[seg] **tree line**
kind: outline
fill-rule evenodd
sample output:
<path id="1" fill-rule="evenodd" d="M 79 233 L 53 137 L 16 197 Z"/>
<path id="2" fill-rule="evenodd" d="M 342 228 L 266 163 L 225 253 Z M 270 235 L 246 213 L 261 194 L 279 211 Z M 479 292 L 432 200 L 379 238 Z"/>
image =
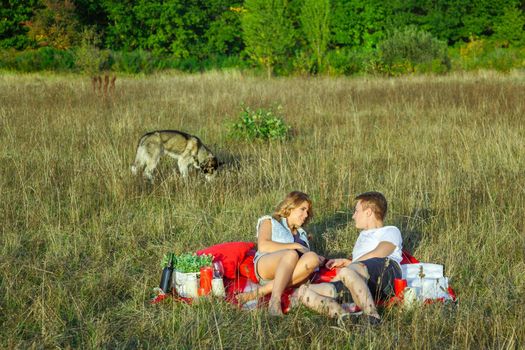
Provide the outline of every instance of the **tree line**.
<path id="1" fill-rule="evenodd" d="M 70 58 L 73 66 L 95 69 L 123 68 L 133 60 L 143 65 L 152 64 L 158 68 L 190 68 L 208 66 L 262 66 L 268 74 L 319 73 L 350 74 L 365 70 L 402 71 L 419 69 L 437 71 L 449 69 L 448 49 L 457 48 L 458 57 L 490 52 L 512 52 L 518 62 L 523 53 L 512 49 L 521 48 L 525 42 L 524 25 L 525 0 L 482 0 L 468 1 L 446 0 L 258 0 L 233 1 L 226 0 L 3 0 L 0 12 L 0 48 L 9 52 L 1 55 L 0 62 L 7 62 L 15 56 L 28 57 L 18 52 L 46 48 L 43 52 L 57 60 L 68 55 L 57 51 L 71 52 Z M 80 53 L 84 53 L 84 63 L 80 57 Z"/>

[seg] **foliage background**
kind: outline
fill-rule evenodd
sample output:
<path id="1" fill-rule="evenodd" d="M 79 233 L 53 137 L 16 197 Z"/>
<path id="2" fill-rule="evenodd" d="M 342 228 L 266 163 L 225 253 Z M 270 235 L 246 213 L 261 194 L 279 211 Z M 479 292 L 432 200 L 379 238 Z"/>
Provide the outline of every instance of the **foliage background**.
<path id="1" fill-rule="evenodd" d="M 397 74 L 424 72 L 443 73 L 450 70 L 489 68 L 507 72 L 511 68 L 524 68 L 524 0 L 454 1 L 309 0 L 4 0 L 0 9 L 0 67 L 21 71 L 51 69 L 67 66 L 68 70 L 85 72 L 82 65 L 70 65 L 61 62 L 41 65 L 41 46 L 74 54 L 94 32 L 98 39 L 90 43 L 102 52 L 112 53 L 104 56 L 107 62 L 101 70 L 149 73 L 170 68 L 185 71 L 203 71 L 211 68 L 261 68 L 269 75 L 340 74 Z M 409 65 L 393 67 L 383 61 L 379 49 L 383 42 L 411 28 L 445 44 L 452 52 L 452 65 L 430 64 L 418 70 L 418 62 L 408 61 Z M 465 63 L 461 55 L 453 55 L 473 41 L 483 41 L 487 49 L 476 65 Z M 493 64 L 492 55 L 504 56 L 502 64 Z M 136 65 L 133 56 L 153 63 Z M 106 57 L 120 57 L 124 62 L 117 63 Z M 35 63 L 19 57 L 36 56 Z M 64 55 L 54 55 L 57 61 Z"/>

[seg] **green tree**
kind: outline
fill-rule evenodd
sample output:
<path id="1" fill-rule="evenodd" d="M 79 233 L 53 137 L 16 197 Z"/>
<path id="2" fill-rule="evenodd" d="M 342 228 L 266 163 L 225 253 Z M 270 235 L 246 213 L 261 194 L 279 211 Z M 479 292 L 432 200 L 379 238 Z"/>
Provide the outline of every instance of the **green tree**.
<path id="1" fill-rule="evenodd" d="M 140 0 L 138 4 L 134 7 L 134 14 L 138 22 L 144 29 L 141 34 L 142 40 L 140 47 L 151 51 L 155 53 L 170 53 L 177 58 L 188 58 L 191 54 L 192 48 L 191 46 L 198 42 L 199 29 L 202 25 L 204 14 L 196 6 L 196 1 L 171 1 L 167 2 Z"/>
<path id="2" fill-rule="evenodd" d="M 239 15 L 230 10 L 240 6 L 240 1 L 224 0 L 171 0 L 167 1 L 157 0 L 104 0 L 104 7 L 108 17 L 108 26 L 106 32 L 106 43 L 113 48 L 129 51 L 137 49 L 142 49 L 150 51 L 156 54 L 169 54 L 176 58 L 194 58 L 198 60 L 202 60 L 214 55 L 238 54 L 242 48 L 241 32 Z"/>
<path id="3" fill-rule="evenodd" d="M 121 50 L 130 51 L 134 49 L 139 48 L 142 41 L 140 34 L 143 30 L 137 20 L 134 13 L 135 0 L 102 0 L 104 9 L 108 17 L 108 24 L 105 30 L 105 45 L 110 48 L 116 50 Z"/>
<path id="4" fill-rule="evenodd" d="M 241 3 L 231 3 L 231 4 L 221 11 L 222 10 L 217 10 L 213 16 L 212 14 L 212 20 L 204 35 L 206 44 L 204 54 L 209 57 L 216 56 L 227 56 L 238 55 L 244 47 L 242 37 L 241 20 L 240 22 L 241 15 L 235 11 L 242 10 Z"/>
<path id="5" fill-rule="evenodd" d="M 335 47 L 350 47 L 373 48 L 384 36 L 390 9 L 385 1 L 377 0 L 341 0 L 334 2 L 331 27 L 333 35 L 332 39 Z"/>
<path id="6" fill-rule="evenodd" d="M 75 4 L 77 17 L 82 27 L 86 26 L 95 30 L 100 36 L 104 33 L 104 29 L 108 26 L 108 15 L 106 10 L 104 6 L 106 1 L 102 0 L 73 0 L 74 4 Z"/>
<path id="7" fill-rule="evenodd" d="M 44 8 L 36 10 L 30 28 L 28 35 L 42 46 L 51 46 L 60 49 L 66 49 L 76 45 L 79 41 L 79 33 L 80 27 L 76 15 L 74 2 L 67 0 L 63 1 L 57 0 L 46 0 L 44 4 Z"/>
<path id="8" fill-rule="evenodd" d="M 288 56 L 294 44 L 294 40 L 295 34 L 292 22 L 287 15 L 287 4 L 286 0 L 245 0 L 245 10 L 241 20 L 245 45 L 247 54 L 256 62 L 266 67 L 268 76 L 271 77 L 276 64 L 282 63 L 284 59 Z"/>
<path id="9" fill-rule="evenodd" d="M 8 1 L 2 1 L 0 8 L 0 47 L 4 48 L 8 48 L 12 47 L 18 49 L 22 49 L 29 46 L 33 43 L 27 35 L 29 21 L 33 14 L 33 11 L 39 0 L 10 0 Z"/>
<path id="10" fill-rule="evenodd" d="M 524 31 L 525 21 L 522 11 L 515 7 L 507 7 L 502 15 L 495 21 L 493 38 L 504 47 L 511 46 L 519 46 L 523 44 L 525 40 L 525 35 Z"/>
<path id="11" fill-rule="evenodd" d="M 462 20 L 463 23 L 462 38 L 466 40 L 473 35 L 476 36 L 482 36 L 487 37 L 493 34 L 493 25 L 496 18 L 503 14 L 505 8 L 516 5 L 519 2 L 515 0 L 478 0 L 474 2 L 466 2 L 466 9 L 465 14 Z"/>
<path id="12" fill-rule="evenodd" d="M 450 0 L 390 0 L 388 4 L 390 14 L 387 20 L 387 28 L 390 30 L 402 28 L 410 25 L 414 25 L 430 33 L 436 38 L 446 41 L 450 44 L 467 40 L 472 36 L 487 37 L 493 34 L 495 20 L 503 14 L 505 8 L 518 6 L 520 0 L 480 0 L 472 1 Z"/>
<path id="13" fill-rule="evenodd" d="M 430 33 L 435 37 L 451 44 L 462 40 L 463 27 L 464 25 L 462 20 L 469 10 L 465 3 L 460 1 L 442 0 L 433 0 L 432 2 L 428 2 L 425 8 L 425 12 L 424 16 L 421 16 L 418 22 L 420 28 Z"/>
<path id="14" fill-rule="evenodd" d="M 325 56 L 330 37 L 330 29 L 329 25 L 330 21 L 330 0 L 305 0 L 302 9 L 300 18 L 301 20 L 302 29 L 306 37 L 306 39 L 315 57 L 318 71 L 322 70 L 324 56 Z"/>

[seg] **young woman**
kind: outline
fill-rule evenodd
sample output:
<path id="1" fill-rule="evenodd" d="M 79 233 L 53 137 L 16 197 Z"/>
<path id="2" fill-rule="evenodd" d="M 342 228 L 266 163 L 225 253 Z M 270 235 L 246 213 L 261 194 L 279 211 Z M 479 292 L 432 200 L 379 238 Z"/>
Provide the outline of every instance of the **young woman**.
<path id="1" fill-rule="evenodd" d="M 282 315 L 281 302 L 281 296 L 286 286 L 296 286 L 306 281 L 319 265 L 324 262 L 324 258 L 311 251 L 306 232 L 302 228 L 312 218 L 312 202 L 306 193 L 295 191 L 288 194 L 285 198 L 276 208 L 272 216 L 264 216 L 259 219 L 257 225 L 257 236 L 258 250 L 254 259 L 254 267 L 260 286 L 256 291 L 238 294 L 237 298 L 240 303 L 271 293 L 271 298 L 269 304 L 269 312 L 273 315 Z"/>

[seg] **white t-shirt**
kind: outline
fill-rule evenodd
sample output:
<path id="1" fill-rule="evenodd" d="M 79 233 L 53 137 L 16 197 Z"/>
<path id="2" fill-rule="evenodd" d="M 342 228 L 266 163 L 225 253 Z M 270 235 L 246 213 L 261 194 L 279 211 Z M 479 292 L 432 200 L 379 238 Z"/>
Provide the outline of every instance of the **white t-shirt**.
<path id="1" fill-rule="evenodd" d="M 362 256 L 368 253 L 376 248 L 380 242 L 385 241 L 392 243 L 396 246 L 395 251 L 387 257 L 400 264 L 402 257 L 402 239 L 401 234 L 398 228 L 394 226 L 385 226 L 380 228 L 361 231 L 353 249 L 352 256 L 353 261 L 357 260 Z"/>

